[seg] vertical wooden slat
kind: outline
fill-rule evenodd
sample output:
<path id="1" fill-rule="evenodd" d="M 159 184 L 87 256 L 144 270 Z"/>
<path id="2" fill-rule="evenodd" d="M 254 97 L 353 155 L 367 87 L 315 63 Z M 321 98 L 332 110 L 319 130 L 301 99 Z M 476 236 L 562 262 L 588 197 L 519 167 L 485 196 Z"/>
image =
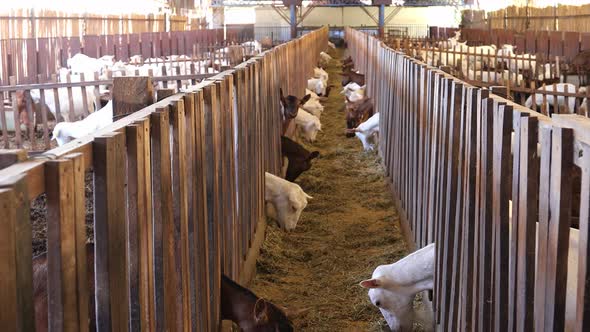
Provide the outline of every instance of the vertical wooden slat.
<path id="1" fill-rule="evenodd" d="M 76 262 L 77 254 L 76 227 L 75 220 L 80 217 L 79 207 L 75 204 L 82 204 L 82 212 L 84 208 L 84 201 L 79 199 L 79 189 L 76 185 L 74 177 L 74 160 L 56 160 L 47 162 L 45 175 L 46 183 L 48 227 L 47 241 L 48 273 L 48 290 L 49 328 L 58 330 L 77 331 L 82 329 L 79 319 L 81 315 L 78 310 L 77 291 L 78 273 Z M 83 181 L 78 186 L 84 190 Z M 82 287 L 87 287 L 86 281 Z M 78 172 L 83 171 L 79 167 Z"/>
<path id="2" fill-rule="evenodd" d="M 86 223 L 85 216 L 86 212 L 85 195 L 85 164 L 83 154 L 79 153 L 73 153 L 65 156 L 64 159 L 72 161 L 74 187 L 73 196 L 73 201 L 75 220 L 74 219 L 75 237 L 76 267 L 77 273 L 76 288 L 77 302 L 79 317 L 79 325 L 80 331 L 88 331 L 88 326 L 89 296 L 94 296 L 94 294 L 89 294 L 87 282 L 88 278 L 87 253 L 86 244 L 87 240 L 86 231 Z"/>
<path id="3" fill-rule="evenodd" d="M 197 305 L 198 305 L 197 312 L 200 318 L 199 323 L 200 330 L 210 330 L 211 326 L 210 316 L 211 318 L 209 275 L 209 225 L 208 223 L 209 209 L 214 208 L 209 206 L 207 199 L 207 173 L 209 172 L 206 151 L 206 130 L 205 115 L 204 92 L 200 91 L 195 94 L 195 143 L 194 156 L 196 173 L 194 182 L 196 186 L 195 194 L 196 204 L 196 210 L 199 212 L 194 232 L 196 236 L 195 240 L 197 244 L 197 256 L 195 265 L 197 280 L 196 284 L 198 292 Z"/>
<path id="4" fill-rule="evenodd" d="M 589 281 L 590 277 L 589 263 L 590 255 L 590 249 L 588 237 L 590 230 L 589 224 L 590 214 L 590 154 L 588 153 L 587 146 L 584 145 L 581 169 L 582 173 L 581 179 L 580 208 L 579 240 L 578 244 L 579 248 L 579 258 L 577 275 L 578 279 L 577 285 L 578 289 L 577 298 L 575 332 L 581 332 L 590 329 L 590 285 Z"/>
<path id="5" fill-rule="evenodd" d="M 189 94 L 185 94 L 183 98 L 184 104 L 186 132 L 185 133 L 186 145 L 185 154 L 187 162 L 186 168 L 187 196 L 187 215 L 188 257 L 188 265 L 184 268 L 188 268 L 189 286 L 188 293 L 189 291 L 190 310 L 189 314 L 191 323 L 189 327 L 192 331 L 197 330 L 199 325 L 198 321 L 201 316 L 198 315 L 197 300 L 197 280 L 196 268 L 197 260 L 197 242 L 195 228 L 198 221 L 197 202 L 196 203 L 198 185 L 196 181 L 196 177 L 197 167 L 196 168 L 195 139 L 196 132 L 195 125 L 195 96 L 194 92 Z"/>
<path id="6" fill-rule="evenodd" d="M 538 121 L 535 117 L 520 117 L 520 168 L 519 173 L 518 223 L 516 228 L 514 222 L 514 214 L 512 221 L 513 229 L 518 228 L 517 268 L 516 320 L 515 330 L 524 332 L 533 330 L 534 316 L 534 298 L 535 264 L 536 224 L 538 205 L 537 206 L 538 192 L 539 160 L 537 155 Z M 513 211 L 517 208 L 513 204 Z"/>
<path id="7" fill-rule="evenodd" d="M 190 302 L 189 240 L 188 209 L 188 193 L 187 172 L 188 162 L 186 156 L 187 154 L 186 125 L 184 99 L 172 102 L 170 109 L 171 115 L 170 119 L 172 126 L 172 186 L 174 206 L 174 237 L 175 245 L 174 249 L 175 255 L 179 260 L 180 264 L 176 263 L 177 283 L 177 288 L 182 294 L 177 296 L 177 314 L 181 317 L 178 329 L 189 330 L 191 325 L 190 316 L 191 309 Z"/>
<path id="8" fill-rule="evenodd" d="M 25 174 L 13 178 L 10 184 L 0 189 L 0 212 L 3 217 L 0 220 L 0 232 L 1 236 L 0 247 L 0 252 L 3 258 L 0 262 L 0 285 L 3 292 L 3 298 L 0 302 L 1 307 L 0 314 L 0 322 L 3 329 L 15 331 L 34 331 L 34 322 L 32 318 L 34 314 L 33 298 L 32 265 L 32 236 L 30 220 L 29 204 Z"/>
<path id="9" fill-rule="evenodd" d="M 494 281 L 493 288 L 495 293 L 493 298 L 494 308 L 494 331 L 506 331 L 508 321 L 506 304 L 508 301 L 507 287 L 508 261 L 508 249 L 509 225 L 508 204 L 510 189 L 510 180 L 507 176 L 510 168 L 509 161 L 512 120 L 512 109 L 510 106 L 500 105 L 494 102 L 494 134 L 493 185 L 493 202 L 493 213 L 492 218 L 495 252 L 493 252 L 494 266 Z"/>
<path id="10" fill-rule="evenodd" d="M 551 128 L 540 128 L 541 159 L 540 163 L 539 204 L 539 217 L 537 241 L 538 245 L 535 293 L 535 307 L 534 311 L 535 319 L 535 331 L 544 331 L 545 317 L 545 298 L 547 269 L 548 244 L 550 195 L 550 186 L 552 138 Z"/>
<path id="11" fill-rule="evenodd" d="M 125 206 L 125 177 L 120 175 L 120 171 L 125 169 L 125 136 L 121 133 L 115 133 L 110 136 L 103 136 L 95 138 L 93 145 L 94 175 L 94 198 L 95 202 L 94 209 L 96 288 L 100 290 L 96 295 L 97 316 L 97 331 L 103 331 L 112 329 L 126 332 L 128 328 L 129 315 L 127 261 L 127 240 Z"/>
<path id="12" fill-rule="evenodd" d="M 217 87 L 213 84 L 209 84 L 204 89 L 204 118 L 205 140 L 205 151 L 207 172 L 206 176 L 207 190 L 207 217 L 209 248 L 209 274 L 210 306 L 210 330 L 217 330 L 219 319 L 219 298 L 221 274 L 221 250 L 220 243 L 221 227 L 219 215 L 219 178 L 220 162 L 218 154 L 219 140 L 219 117 L 218 94 Z"/>
<path id="13" fill-rule="evenodd" d="M 150 326 L 150 295 L 148 271 L 148 263 L 145 258 L 151 257 L 145 238 L 148 232 L 146 204 L 146 168 L 145 147 L 147 138 L 144 131 L 145 121 L 126 126 L 127 158 L 127 184 L 128 236 L 129 255 L 130 319 L 130 331 L 148 330 Z"/>
<path id="14" fill-rule="evenodd" d="M 572 184 L 573 148 L 573 131 L 567 128 L 553 127 L 552 134 L 550 189 L 550 215 L 548 241 L 547 269 L 545 299 L 545 330 L 564 330 L 565 324 L 565 303 L 567 280 L 567 270 L 560 265 L 568 260 L 570 209 L 572 194 L 571 188 Z"/>
<path id="15" fill-rule="evenodd" d="M 174 257 L 174 236 L 173 207 L 170 148 L 169 117 L 168 107 L 157 109 L 157 112 L 151 114 L 151 139 L 152 175 L 154 230 L 154 254 L 155 294 L 156 306 L 155 310 L 156 318 L 156 330 L 174 330 L 176 326 L 176 279 Z"/>

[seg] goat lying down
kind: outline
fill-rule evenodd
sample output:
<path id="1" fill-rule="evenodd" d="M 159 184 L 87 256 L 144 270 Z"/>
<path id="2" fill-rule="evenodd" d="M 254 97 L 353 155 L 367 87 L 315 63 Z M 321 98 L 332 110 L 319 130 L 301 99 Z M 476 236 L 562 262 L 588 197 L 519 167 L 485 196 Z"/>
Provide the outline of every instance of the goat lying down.
<path id="1" fill-rule="evenodd" d="M 113 120 L 113 111 L 112 100 L 107 103 L 105 107 L 91 114 L 82 120 L 74 122 L 63 122 L 57 123 L 52 132 L 52 138 L 57 141 L 58 146 L 61 146 L 71 141 L 88 135 L 111 124 Z"/>

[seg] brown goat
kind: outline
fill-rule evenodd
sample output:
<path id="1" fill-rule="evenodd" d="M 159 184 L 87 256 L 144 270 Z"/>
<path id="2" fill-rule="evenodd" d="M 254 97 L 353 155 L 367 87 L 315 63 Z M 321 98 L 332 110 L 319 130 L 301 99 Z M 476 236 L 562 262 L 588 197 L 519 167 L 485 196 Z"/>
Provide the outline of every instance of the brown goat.
<path id="1" fill-rule="evenodd" d="M 347 129 L 349 129 L 346 134 L 347 137 L 353 137 L 355 136 L 354 132 L 351 132 L 350 129 L 354 129 L 363 122 L 370 118 L 374 113 L 374 107 L 372 102 L 370 98 L 366 97 L 358 101 L 353 102 L 347 101 L 346 110 L 347 110 L 346 119 L 347 125 Z"/>

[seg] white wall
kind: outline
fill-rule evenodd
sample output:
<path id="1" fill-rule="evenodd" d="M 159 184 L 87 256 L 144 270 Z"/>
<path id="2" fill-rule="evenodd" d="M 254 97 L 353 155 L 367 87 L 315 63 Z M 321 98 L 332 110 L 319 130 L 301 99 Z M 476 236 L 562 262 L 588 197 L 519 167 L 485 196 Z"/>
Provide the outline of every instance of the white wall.
<path id="1" fill-rule="evenodd" d="M 358 26 L 365 25 L 374 26 L 378 25 L 361 8 L 355 7 L 343 7 L 335 8 L 322 7 L 313 9 L 300 25 L 303 26 L 320 26 L 324 25 L 343 26 Z M 448 27 L 457 25 L 455 7 L 446 7 L 438 6 L 436 7 L 404 7 L 400 11 L 388 24 L 421 24 L 433 26 L 443 26 Z M 266 7 L 256 8 L 256 26 L 287 26 L 288 24 L 276 13 L 274 9 Z M 369 12 L 378 20 L 378 9 L 375 7 L 366 7 Z M 385 18 L 392 11 L 396 7 L 386 7 Z M 284 14 L 289 18 L 289 13 L 287 9 Z M 304 7 L 303 12 L 307 11 Z"/>

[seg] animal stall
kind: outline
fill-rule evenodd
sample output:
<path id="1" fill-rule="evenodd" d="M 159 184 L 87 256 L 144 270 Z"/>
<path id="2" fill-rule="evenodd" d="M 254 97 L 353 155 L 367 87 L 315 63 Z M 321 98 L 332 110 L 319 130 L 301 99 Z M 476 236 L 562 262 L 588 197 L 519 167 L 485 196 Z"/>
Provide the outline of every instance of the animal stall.
<path id="1" fill-rule="evenodd" d="M 0 213 L 3 217 L 0 232 L 5 251 L 0 259 L 1 289 L 9 290 L 0 301 L 5 309 L 0 318 L 0 325 L 9 330 L 40 330 L 48 325 L 50 330 L 88 330 L 88 319 L 100 329 L 177 331 L 192 328 L 202 331 L 218 331 L 220 322 L 222 272 L 233 280 L 247 281 L 253 270 L 244 262 L 259 249 L 254 247 L 264 230 L 264 172 L 280 173 L 280 134 L 279 89 L 292 93 L 304 91 L 306 73 L 311 72 L 321 50 L 326 48 L 328 29 L 323 27 L 300 38 L 278 46 L 232 69 L 206 79 L 189 92 L 176 94 L 125 117 L 94 133 L 60 147 L 0 170 Z M 33 284 L 39 284 L 31 268 L 33 235 L 31 229 L 32 217 L 46 219 L 48 321 L 35 320 L 38 302 L 33 302 Z M 96 285 L 88 286 L 87 240 L 94 241 L 95 277 Z M 45 199 L 44 209 L 31 214 L 30 203 L 37 199 Z M 85 187 L 90 187 L 92 194 L 85 197 Z M 90 239 L 86 233 L 88 227 L 93 231 Z"/>
<path id="2" fill-rule="evenodd" d="M 436 325 L 444 331 L 469 330 L 501 331 L 564 330 L 584 331 L 589 329 L 588 304 L 590 271 L 587 262 L 590 189 L 587 184 L 590 179 L 589 136 L 590 119 L 576 115 L 554 115 L 550 118 L 469 84 L 387 47 L 382 42 L 359 31 L 347 29 L 346 36 L 352 57 L 367 76 L 367 92 L 380 114 L 380 153 L 408 240 L 419 249 L 435 241 L 434 317 Z M 578 225 L 573 222 L 575 213 L 579 216 Z"/>

